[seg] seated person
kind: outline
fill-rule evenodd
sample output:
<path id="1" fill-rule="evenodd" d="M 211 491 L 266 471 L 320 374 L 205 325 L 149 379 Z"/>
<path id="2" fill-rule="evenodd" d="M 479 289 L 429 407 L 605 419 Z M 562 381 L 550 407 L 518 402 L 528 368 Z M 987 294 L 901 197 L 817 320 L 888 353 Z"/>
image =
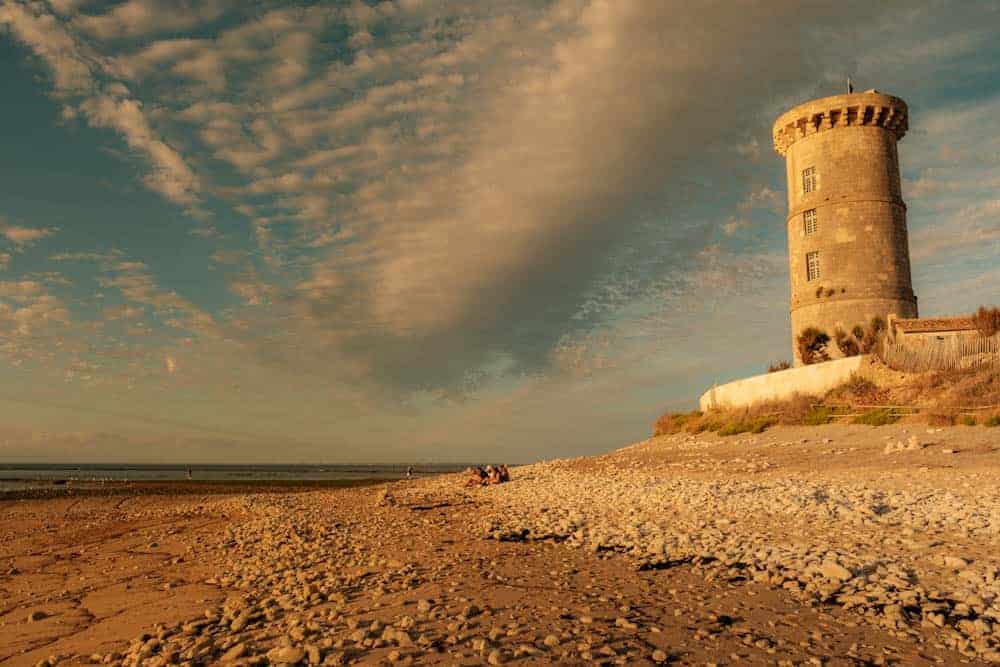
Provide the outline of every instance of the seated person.
<path id="1" fill-rule="evenodd" d="M 477 466 L 477 467 L 468 469 L 467 472 L 469 476 L 465 485 L 468 487 L 479 486 L 485 484 L 486 473 L 482 468 Z"/>
<path id="2" fill-rule="evenodd" d="M 487 468 L 487 479 L 486 483 L 491 485 L 494 484 L 498 484 L 502 481 L 500 472 L 499 468 L 489 465 Z"/>

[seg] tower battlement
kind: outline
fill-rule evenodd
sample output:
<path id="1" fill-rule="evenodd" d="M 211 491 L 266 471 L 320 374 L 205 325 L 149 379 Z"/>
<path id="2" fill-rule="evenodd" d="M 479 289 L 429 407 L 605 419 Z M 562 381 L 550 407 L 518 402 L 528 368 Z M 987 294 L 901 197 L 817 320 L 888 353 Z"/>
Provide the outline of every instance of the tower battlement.
<path id="1" fill-rule="evenodd" d="M 801 104 L 781 115 L 774 124 L 772 132 L 775 152 L 784 157 L 790 147 L 799 140 L 814 134 L 835 128 L 859 126 L 879 127 L 892 132 L 897 141 L 904 136 L 908 128 L 908 107 L 901 98 L 877 92 L 873 89 L 859 93 L 851 93 L 821 98 Z"/>

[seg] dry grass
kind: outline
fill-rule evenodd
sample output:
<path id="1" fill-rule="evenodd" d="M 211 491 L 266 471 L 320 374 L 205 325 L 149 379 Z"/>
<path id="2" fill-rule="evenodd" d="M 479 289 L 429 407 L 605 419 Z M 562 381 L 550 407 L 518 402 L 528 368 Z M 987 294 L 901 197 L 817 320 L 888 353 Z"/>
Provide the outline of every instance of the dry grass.
<path id="1" fill-rule="evenodd" d="M 972 317 L 980 334 L 985 337 L 990 337 L 1000 331 L 1000 307 L 987 308 L 982 305 Z"/>
<path id="2" fill-rule="evenodd" d="M 830 358 L 827 349 L 831 337 L 825 332 L 815 327 L 807 327 L 796 337 L 796 342 L 800 357 L 803 363 L 807 365 L 829 360 Z"/>
<path id="3" fill-rule="evenodd" d="M 937 371 L 911 375 L 891 390 L 891 397 L 894 402 L 931 407 L 957 409 L 989 406 L 1000 404 L 1000 368 L 974 368 L 957 370 Z"/>
<path id="4" fill-rule="evenodd" d="M 908 374 L 867 395 L 865 399 L 852 402 L 861 405 L 880 405 L 911 406 L 919 410 L 918 418 L 939 426 L 958 424 L 974 425 L 988 421 L 991 411 L 982 409 L 1000 405 L 1000 368 L 977 368 Z M 867 394 L 863 391 L 853 396 L 861 398 Z"/>
<path id="5" fill-rule="evenodd" d="M 748 409 L 732 410 L 716 410 L 704 413 L 696 411 L 688 413 L 667 413 L 659 417 L 654 424 L 654 436 L 684 432 L 695 434 L 709 431 L 725 436 L 743 433 L 760 433 L 777 424 L 790 425 L 806 423 L 805 419 L 814 412 L 813 405 L 818 401 L 817 397 L 797 396 L 786 401 L 758 403 Z"/>
<path id="6" fill-rule="evenodd" d="M 950 413 L 932 412 L 926 415 L 927 423 L 931 426 L 941 427 L 944 426 L 954 426 L 959 416 Z M 975 424 L 975 420 L 973 418 L 973 425 Z"/>
<path id="7" fill-rule="evenodd" d="M 852 422 L 862 424 L 877 425 L 894 423 L 901 418 L 925 421 L 935 426 L 968 425 L 1000 426 L 1000 412 L 972 409 L 1000 405 L 1000 369 L 978 368 L 903 375 L 891 371 L 878 376 L 885 386 L 880 386 L 866 377 L 854 374 L 850 380 L 821 397 L 798 395 L 787 400 L 763 402 L 744 409 L 733 410 L 721 409 L 708 412 L 668 413 L 661 416 L 654 425 L 654 436 L 681 432 L 700 433 L 707 431 L 727 435 L 751 432 L 759 433 L 775 425 L 822 425 L 863 410 Z M 917 415 L 902 415 L 892 406 L 912 406 L 918 409 Z"/>
<path id="8" fill-rule="evenodd" d="M 874 426 L 880 426 L 895 423 L 900 420 L 900 416 L 888 408 L 880 408 L 868 411 L 852 419 L 852 423 Z"/>
<path id="9" fill-rule="evenodd" d="M 827 406 L 815 406 L 812 410 L 801 422 L 805 425 L 821 425 L 831 423 L 834 419 L 835 415 L 835 411 L 831 408 Z"/>
<path id="10" fill-rule="evenodd" d="M 770 373 L 776 372 L 789 369 L 792 367 L 790 362 L 786 360 L 780 360 L 782 361 L 771 362 L 767 368 L 767 372 Z"/>
<path id="11" fill-rule="evenodd" d="M 870 379 L 854 373 L 848 381 L 828 392 L 824 400 L 828 402 L 846 405 L 879 405 L 887 402 L 890 394 L 889 390 L 878 386 Z"/>
<path id="12" fill-rule="evenodd" d="M 666 413 L 660 416 L 654 424 L 654 436 L 676 433 L 684 429 L 687 424 L 699 420 L 702 416 L 702 412 L 694 411 L 690 413 Z"/>
<path id="13" fill-rule="evenodd" d="M 846 357 L 857 356 L 860 352 L 860 345 L 853 335 L 838 327 L 835 331 L 835 342 L 842 355 Z"/>
<path id="14" fill-rule="evenodd" d="M 756 417 L 752 418 L 738 419 L 727 423 L 718 430 L 718 434 L 722 436 L 736 435 L 742 433 L 761 433 L 771 426 L 777 423 L 777 419 L 773 417 Z"/>

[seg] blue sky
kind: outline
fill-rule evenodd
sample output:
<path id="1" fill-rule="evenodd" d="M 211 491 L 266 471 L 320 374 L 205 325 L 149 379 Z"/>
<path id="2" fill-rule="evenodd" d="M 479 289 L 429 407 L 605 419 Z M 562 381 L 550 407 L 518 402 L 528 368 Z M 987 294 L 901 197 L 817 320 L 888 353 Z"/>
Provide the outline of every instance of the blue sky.
<path id="1" fill-rule="evenodd" d="M 911 129 L 900 145 L 916 290 L 923 315 L 962 313 L 996 300 L 1000 270 L 1000 75 L 1000 11 L 994 2 L 748 4 L 585 0 L 415 0 L 315 2 L 0 0 L 0 122 L 5 131 L 0 166 L 0 461 L 522 461 L 603 451 L 643 437 L 662 410 L 691 407 L 708 384 L 759 371 L 789 354 L 782 161 L 770 147 L 770 125 L 783 110 L 808 98 L 842 92 L 845 79 L 900 96 L 911 105 Z"/>

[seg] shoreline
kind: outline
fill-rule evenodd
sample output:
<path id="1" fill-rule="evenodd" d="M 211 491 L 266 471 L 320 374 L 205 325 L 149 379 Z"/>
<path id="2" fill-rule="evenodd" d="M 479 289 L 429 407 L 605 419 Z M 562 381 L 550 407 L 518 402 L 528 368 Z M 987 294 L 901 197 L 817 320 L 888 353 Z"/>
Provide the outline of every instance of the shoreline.
<path id="1" fill-rule="evenodd" d="M 604 455 L 553 461 L 515 468 L 510 483 L 466 490 L 461 474 L 397 481 L 389 485 L 224 495 L 131 495 L 0 504 L 3 534 L 18 536 L 0 555 L 0 585 L 12 595 L 0 618 L 0 660 L 9 664 L 342 664 L 782 664 L 990 664 L 1000 660 L 1000 561 L 1000 432 L 894 426 L 779 427 L 762 434 L 722 438 L 711 434 L 659 436 Z"/>
<path id="2" fill-rule="evenodd" d="M 53 480 L 46 486 L 20 490 L 0 491 L 0 508 L 5 501 L 90 497 L 144 495 L 202 495 L 272 493 L 286 493 L 368 486 L 397 481 L 397 477 L 372 477 L 367 478 L 324 480 L 199 480 L 128 481 L 120 480 L 96 481 L 91 480 L 83 481 Z M 17 479 L 11 481 L 43 484 L 49 480 L 27 480 Z"/>

